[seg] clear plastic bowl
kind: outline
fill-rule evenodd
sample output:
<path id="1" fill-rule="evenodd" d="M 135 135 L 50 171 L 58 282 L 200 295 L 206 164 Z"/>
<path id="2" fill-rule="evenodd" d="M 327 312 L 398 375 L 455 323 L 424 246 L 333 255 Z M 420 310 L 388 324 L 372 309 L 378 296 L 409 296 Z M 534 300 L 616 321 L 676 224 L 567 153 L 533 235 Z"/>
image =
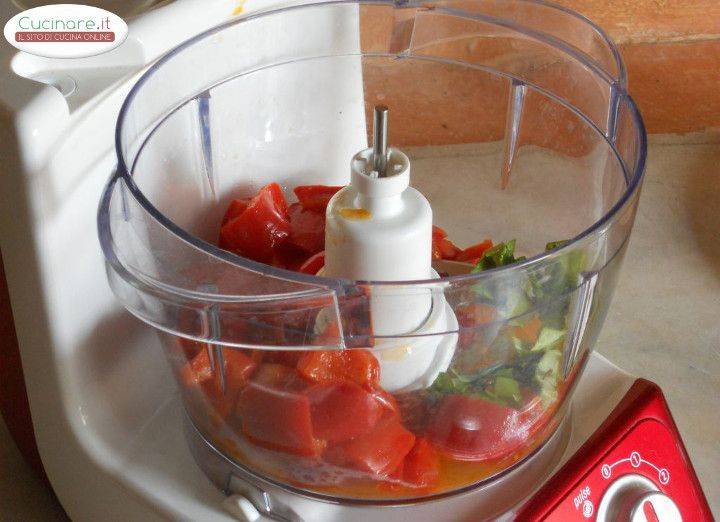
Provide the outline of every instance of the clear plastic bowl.
<path id="1" fill-rule="evenodd" d="M 450 1 L 323 2 L 242 17 L 195 37 L 165 55 L 142 76 L 125 101 L 117 124 L 118 171 L 109 183 L 99 208 L 99 232 L 110 284 L 125 307 L 159 332 L 191 420 L 203 436 L 241 469 L 311 496 L 398 502 L 467 490 L 516 465 L 544 443 L 559 424 L 605 317 L 635 215 L 647 147 L 642 121 L 626 90 L 625 72 L 615 47 L 596 26 L 575 13 L 538 1 Z M 279 181 L 289 200 L 296 185 L 348 183 L 352 155 L 368 146 L 369 116 L 378 102 L 390 106 L 390 143 L 411 157 L 413 185 L 429 199 L 437 223 L 462 247 L 490 238 L 497 242 L 514 240 L 525 259 L 509 266 L 425 281 L 363 282 L 308 276 L 252 261 L 216 247 L 220 221 L 231 199 L 251 195 L 268 182 Z M 450 364 L 414 389 L 389 392 L 377 383 L 377 369 L 395 353 L 385 347 L 418 341 L 418 332 L 390 332 L 380 338 L 371 331 L 369 296 L 388 299 L 412 291 L 430 291 L 450 304 L 458 323 L 437 334 L 455 346 Z M 547 251 L 546 242 L 567 240 Z M 335 377 L 321 374 L 332 366 Z"/>

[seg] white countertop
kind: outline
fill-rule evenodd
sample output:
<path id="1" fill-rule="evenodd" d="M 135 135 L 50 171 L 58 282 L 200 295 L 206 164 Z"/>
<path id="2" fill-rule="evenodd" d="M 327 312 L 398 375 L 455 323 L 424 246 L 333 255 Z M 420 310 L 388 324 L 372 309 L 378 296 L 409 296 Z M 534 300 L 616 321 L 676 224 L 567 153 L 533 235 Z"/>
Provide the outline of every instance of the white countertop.
<path id="1" fill-rule="evenodd" d="M 648 167 L 635 226 L 614 298 L 596 349 L 628 371 L 656 382 L 663 390 L 715 517 L 720 518 L 720 341 L 720 136 L 700 135 L 681 140 L 662 136 L 651 137 Z"/>
<path id="2" fill-rule="evenodd" d="M 628 371 L 652 380 L 662 387 L 715 515 L 720 518 L 720 431 L 720 250 L 720 136 L 704 135 L 686 138 L 652 137 L 647 174 L 635 227 L 618 286 L 610 312 L 597 346 L 598 350 Z M 64 513 L 52 495 L 23 462 L 9 436 L 4 424 L 0 420 L 0 520 L 64 520 Z"/>

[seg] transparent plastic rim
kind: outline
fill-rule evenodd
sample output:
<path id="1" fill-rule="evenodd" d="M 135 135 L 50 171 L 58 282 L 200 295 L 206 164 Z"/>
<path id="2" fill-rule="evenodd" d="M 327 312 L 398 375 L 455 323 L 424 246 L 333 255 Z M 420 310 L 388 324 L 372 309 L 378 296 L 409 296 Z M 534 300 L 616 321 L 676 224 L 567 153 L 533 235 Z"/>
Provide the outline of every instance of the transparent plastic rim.
<path id="1" fill-rule="evenodd" d="M 402 285 L 436 286 L 438 279 L 402 281 L 351 281 L 304 274 L 263 264 L 224 250 L 185 231 L 156 208 L 136 185 L 123 153 L 122 129 L 135 97 L 148 79 L 161 69 L 163 65 L 188 47 L 225 29 L 254 19 L 294 10 L 321 7 L 327 5 L 382 5 L 396 8 L 427 7 L 433 1 L 413 0 L 328 0 L 257 12 L 238 17 L 192 37 L 169 51 L 150 66 L 131 89 L 120 110 L 115 131 L 115 143 L 118 165 L 103 194 L 98 213 L 98 226 L 101 245 L 108 263 L 117 274 L 134 287 L 165 296 L 175 295 L 180 299 L 220 300 L 245 301 L 249 296 L 201 293 L 164 284 L 135 273 L 121 262 L 115 253 L 109 221 L 109 206 L 116 181 L 123 180 L 131 194 L 149 215 L 170 232 L 189 245 L 232 265 L 260 274 L 312 286 L 317 289 L 266 296 L 274 298 L 309 296 L 351 283 L 371 286 Z M 525 271 L 532 267 L 561 256 L 587 242 L 607 228 L 639 189 L 645 170 L 647 143 L 645 126 L 636 104 L 626 90 L 626 71 L 617 47 L 601 29 L 587 18 L 567 8 L 541 0 L 520 0 L 529 4 L 534 4 L 557 10 L 577 18 L 600 36 L 612 52 L 618 71 L 618 77 L 614 78 L 582 52 L 555 37 L 500 18 L 439 6 L 432 7 L 434 11 L 508 28 L 559 49 L 592 70 L 615 90 L 619 102 L 624 100 L 633 124 L 638 145 L 638 156 L 633 167 L 628 167 L 620 156 L 614 144 L 597 126 L 575 107 L 551 92 L 520 78 L 516 78 L 556 101 L 575 114 L 604 139 L 624 172 L 627 183 L 625 191 L 611 209 L 589 227 L 553 250 L 542 252 L 521 262 L 476 273 L 450 276 L 441 280 L 443 284 L 489 278 L 501 272 L 507 274 Z M 172 113 L 195 96 L 191 95 L 177 103 Z M 511 75 L 491 69 L 494 74 L 515 78 Z M 166 114 L 156 125 L 160 125 L 170 114 Z M 456 62 L 460 66 L 473 67 L 463 62 Z"/>

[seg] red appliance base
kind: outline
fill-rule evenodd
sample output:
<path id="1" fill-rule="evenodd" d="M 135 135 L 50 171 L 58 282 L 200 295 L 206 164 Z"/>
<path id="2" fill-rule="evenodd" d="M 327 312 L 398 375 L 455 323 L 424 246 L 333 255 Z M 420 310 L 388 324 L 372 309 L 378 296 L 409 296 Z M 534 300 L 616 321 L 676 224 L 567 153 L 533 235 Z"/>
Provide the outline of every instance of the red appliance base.
<path id="1" fill-rule="evenodd" d="M 570 521 L 661 520 L 710 521 L 714 520 L 692 465 L 659 386 L 644 379 L 638 379 L 608 418 L 588 440 L 519 512 L 517 520 Z"/>

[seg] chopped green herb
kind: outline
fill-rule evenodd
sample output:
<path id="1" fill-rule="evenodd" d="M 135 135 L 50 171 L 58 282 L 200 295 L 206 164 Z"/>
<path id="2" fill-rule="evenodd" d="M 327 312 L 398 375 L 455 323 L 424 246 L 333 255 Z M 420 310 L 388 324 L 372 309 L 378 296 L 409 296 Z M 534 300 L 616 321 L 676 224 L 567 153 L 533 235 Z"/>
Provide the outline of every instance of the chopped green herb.
<path id="1" fill-rule="evenodd" d="M 470 383 L 461 376 L 452 370 L 440 373 L 433 383 L 431 388 L 432 390 L 442 394 L 466 394 L 470 392 Z"/>
<path id="2" fill-rule="evenodd" d="M 520 391 L 521 386 L 534 390 L 539 390 L 539 382 L 536 378 L 538 361 L 543 357 L 541 353 L 525 352 L 517 355 L 512 363 L 499 363 L 485 368 L 471 375 L 461 375 L 453 370 L 446 372 L 441 372 L 431 386 L 431 390 L 440 394 L 459 394 L 475 396 L 514 407 L 519 406 L 521 398 Z"/>
<path id="3" fill-rule="evenodd" d="M 504 402 L 509 403 L 514 406 L 519 406 L 522 398 L 518 381 L 513 378 L 514 377 L 503 375 L 497 375 L 494 382 L 493 391 L 494 396 Z"/>
<path id="4" fill-rule="evenodd" d="M 562 356 L 559 350 L 546 350 L 537 364 L 535 372 L 535 378 L 540 388 L 540 397 L 545 408 L 557 400 L 558 394 L 557 390 L 560 371 L 560 364 Z"/>
<path id="5" fill-rule="evenodd" d="M 566 241 L 568 240 L 555 240 L 557 241 L 548 242 L 545 247 L 546 252 L 547 251 L 552 250 L 568 242 Z"/>
<path id="6" fill-rule="evenodd" d="M 489 269 L 508 265 L 525 259 L 524 257 L 520 258 L 515 258 L 514 253 L 516 242 L 513 238 L 511 241 L 500 243 L 485 251 L 480 259 L 472 271 L 474 273 Z"/>
<path id="7" fill-rule="evenodd" d="M 530 350 L 534 352 L 544 351 L 553 347 L 565 336 L 567 330 L 561 329 L 563 330 L 547 327 L 543 327 L 534 346 Z"/>

